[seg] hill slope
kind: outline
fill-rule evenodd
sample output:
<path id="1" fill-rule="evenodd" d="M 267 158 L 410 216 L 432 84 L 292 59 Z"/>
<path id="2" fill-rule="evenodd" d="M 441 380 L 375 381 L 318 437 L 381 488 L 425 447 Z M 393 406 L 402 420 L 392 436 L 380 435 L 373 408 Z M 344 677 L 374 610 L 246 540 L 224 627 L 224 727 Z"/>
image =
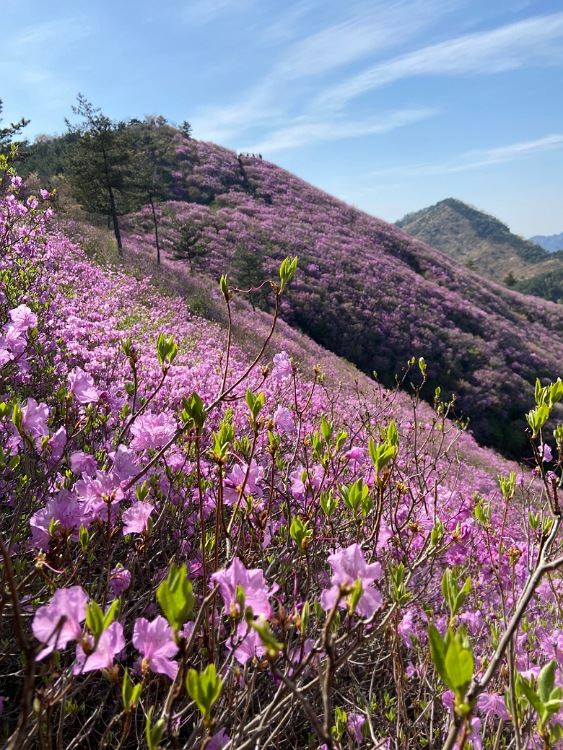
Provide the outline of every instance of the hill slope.
<path id="1" fill-rule="evenodd" d="M 207 143 L 198 142 L 165 124 L 160 130 L 168 139 L 172 133 L 175 147 L 161 166 L 166 175 L 166 199 L 157 205 L 163 249 L 162 270 L 176 277 L 177 285 L 189 286 L 192 308 L 212 317 L 218 314 L 209 283 L 226 270 L 240 287 L 253 286 L 288 254 L 300 257 L 299 275 L 281 311 L 284 320 L 368 373 L 376 372 L 383 383 L 390 386 L 412 356 L 424 356 L 428 363 L 428 382 L 424 395 L 430 402 L 438 385 L 446 397 L 456 393 L 458 413 L 470 417 L 473 434 L 481 441 L 517 457 L 525 448 L 522 426 L 535 378 L 556 378 L 563 355 L 563 308 L 536 298 L 522 296 L 489 282 L 395 227 L 344 204 L 272 164 Z M 52 139 L 32 147 L 23 167 L 58 186 L 62 202 L 68 202 L 69 186 L 65 184 L 65 150 L 71 145 L 63 139 Z M 150 208 L 129 215 L 125 235 L 128 257 L 144 260 L 154 257 L 153 218 Z M 540 248 L 519 239 L 521 267 L 548 254 Z M 179 238 L 189 263 L 173 263 Z M 255 304 L 267 307 L 268 301 L 257 294 Z M 128 196 L 117 195 L 123 212 Z M 542 281 L 547 289 L 554 284 L 550 276 Z M 509 232 L 497 221 L 496 232 Z M 252 325 L 242 335 L 252 339 Z"/>
<path id="2" fill-rule="evenodd" d="M 235 318 L 254 333 L 246 347 L 227 347 L 224 327 L 193 316 L 175 290 L 191 280 L 186 265 L 174 274 L 168 257 L 155 275 L 146 261 L 148 243 L 121 260 L 101 229 L 61 224 L 81 239 L 81 248 L 55 229 L 42 202 L 22 195 L 15 177 L 8 197 L 0 196 L 2 371 L 6 396 L 0 415 L 2 482 L 0 525 L 4 566 L 9 571 L 8 604 L 2 611 L 4 651 L 2 682 L 7 698 L 1 727 L 9 747 L 34 748 L 38 736 L 62 747 L 137 747 L 146 725 L 145 711 L 136 711 L 124 676 L 123 703 L 115 698 L 123 674 L 133 674 L 149 716 L 171 711 L 157 726 L 161 747 L 210 746 L 210 732 L 188 690 L 169 703 L 187 668 L 213 676 L 218 662 L 222 678 L 213 701 L 213 746 L 240 750 L 258 745 L 266 727 L 270 746 L 311 747 L 311 716 L 323 716 L 326 692 L 369 715 L 376 745 L 385 746 L 398 734 L 412 750 L 441 746 L 451 717 L 436 670 L 430 670 L 426 626 L 429 615 L 441 626 L 452 616 L 441 590 L 453 591 L 471 642 L 471 662 L 490 663 L 504 624 L 497 615 L 503 603 L 508 618 L 518 605 L 517 592 L 536 590 L 526 610 L 527 627 L 514 636 L 517 665 L 536 674 L 553 656 L 561 581 L 530 579 L 529 560 L 545 557 L 560 525 L 555 522 L 547 543 L 531 519 L 546 517 L 547 503 L 527 469 L 502 481 L 502 499 L 495 476 L 517 468 L 460 434 L 446 417 L 404 394 L 386 391 L 298 334 L 281 330 L 282 340 L 328 362 L 329 378 L 310 377 L 273 346 L 256 368 L 251 360 L 271 322 L 234 298 Z M 483 719 L 483 740 L 510 740 L 511 727 L 485 720 L 489 707 L 476 707 Z M 317 686 L 332 658 L 324 645 L 331 622 L 335 667 L 328 688 Z M 508 669 L 502 660 L 492 693 L 501 701 Z M 396 681 L 392 667 L 398 658 L 413 666 L 407 680 Z M 387 710 L 389 698 L 404 701 L 404 719 Z M 54 726 L 39 719 L 47 706 L 61 713 Z M 459 597 L 457 567 L 471 580 Z M 316 746 L 330 736 L 315 719 Z M 87 256 L 109 257 L 110 267 L 103 268 Z M 140 281 L 125 272 L 141 262 Z M 345 376 L 341 384 L 331 375 L 331 365 Z M 182 625 L 179 650 L 173 634 Z M 131 716 L 123 729 L 124 703 Z M 70 692 L 76 708 L 67 711 Z M 37 710 L 29 713 L 28 694 Z"/>
<path id="3" fill-rule="evenodd" d="M 368 374 L 375 370 L 383 382 L 390 385 L 411 356 L 424 356 L 428 362 L 427 398 L 431 400 L 434 388 L 440 385 L 445 395 L 457 394 L 459 410 L 471 419 L 471 429 L 479 440 L 516 456 L 523 450 L 522 419 L 536 378 L 555 378 L 563 355 L 563 310 L 557 305 L 517 294 L 490 283 L 398 229 L 335 199 L 272 164 L 253 157 L 241 157 L 215 145 L 185 139 L 178 151 L 176 192 L 179 199 L 161 205 L 163 232 L 170 259 L 179 224 L 187 227 L 204 257 L 199 266 L 215 278 L 227 268 L 235 279 L 241 276 L 240 247 L 265 272 L 270 272 L 283 256 L 294 254 L 300 257 L 300 271 L 282 311 L 284 319 L 339 355 L 351 361 Z M 148 210 L 129 216 L 126 243 L 131 252 L 152 253 L 151 221 Z"/>
<path id="4" fill-rule="evenodd" d="M 563 250 L 563 232 L 558 234 L 548 235 L 537 235 L 530 238 L 530 241 L 539 245 L 549 252 L 555 252 Z"/>
<path id="5" fill-rule="evenodd" d="M 493 280 L 507 285 L 529 294 L 534 294 L 555 301 L 563 297 L 563 254 L 552 255 L 541 247 L 510 232 L 509 228 L 497 219 L 456 199 L 449 198 L 419 211 L 407 215 L 396 224 L 413 236 L 441 250 L 473 270 Z"/>

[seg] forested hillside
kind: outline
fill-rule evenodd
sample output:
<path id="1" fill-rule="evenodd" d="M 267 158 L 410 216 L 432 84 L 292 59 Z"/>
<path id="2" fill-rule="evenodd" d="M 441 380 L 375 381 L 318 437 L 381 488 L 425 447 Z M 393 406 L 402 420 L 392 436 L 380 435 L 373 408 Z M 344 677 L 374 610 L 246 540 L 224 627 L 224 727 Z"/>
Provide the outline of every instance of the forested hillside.
<path id="1" fill-rule="evenodd" d="M 515 235 L 499 220 L 456 199 L 448 198 L 432 206 L 405 216 L 396 224 L 415 237 L 443 251 L 467 267 L 499 283 L 522 292 L 557 302 L 563 299 L 563 253 L 550 253 L 538 243 Z"/>

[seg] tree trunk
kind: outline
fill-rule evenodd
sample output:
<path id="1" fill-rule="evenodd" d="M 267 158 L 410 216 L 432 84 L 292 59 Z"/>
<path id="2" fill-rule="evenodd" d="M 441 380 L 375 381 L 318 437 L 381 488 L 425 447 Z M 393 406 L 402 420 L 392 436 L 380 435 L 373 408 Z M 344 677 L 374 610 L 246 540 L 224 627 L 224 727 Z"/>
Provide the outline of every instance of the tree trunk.
<path id="1" fill-rule="evenodd" d="M 112 187 L 108 185 L 108 189 L 110 201 L 110 210 L 113 224 L 114 232 L 118 248 L 120 256 L 123 252 L 123 247 L 120 230 L 118 219 L 117 211 Z"/>
<path id="2" fill-rule="evenodd" d="M 160 250 L 159 238 L 158 227 L 158 220 L 152 194 L 149 197 L 152 213 L 154 227 L 155 239 L 157 254 L 157 263 L 159 266 L 161 261 Z"/>

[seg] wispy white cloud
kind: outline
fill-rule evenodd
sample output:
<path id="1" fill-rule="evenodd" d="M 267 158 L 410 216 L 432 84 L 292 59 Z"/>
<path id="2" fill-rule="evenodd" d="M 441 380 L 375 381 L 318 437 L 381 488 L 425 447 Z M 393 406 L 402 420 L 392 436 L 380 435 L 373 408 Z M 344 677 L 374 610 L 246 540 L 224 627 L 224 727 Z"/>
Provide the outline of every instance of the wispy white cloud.
<path id="1" fill-rule="evenodd" d="M 40 54 L 45 58 L 51 57 L 57 53 L 57 47 L 50 44 L 65 39 L 65 47 L 90 35 L 92 30 L 90 25 L 83 17 L 68 17 L 50 21 L 38 22 L 23 27 L 19 32 L 9 36 L 4 40 L 3 47 L 4 54 L 0 54 L 0 59 L 9 56 Z"/>
<path id="2" fill-rule="evenodd" d="M 254 4 L 255 0 L 189 0 L 181 10 L 180 15 L 183 21 L 195 25 L 203 25 L 215 20 L 221 16 L 248 10 Z"/>
<path id="3" fill-rule="evenodd" d="M 385 133 L 436 115 L 436 109 L 407 109 L 390 112 L 378 118 L 372 118 L 362 121 L 338 119 L 317 121 L 304 117 L 297 118 L 291 125 L 275 130 L 256 143 L 242 148 L 243 151 L 269 154 L 279 151 L 298 147 L 312 143 L 333 141 Z"/>
<path id="4" fill-rule="evenodd" d="M 525 158 L 542 152 L 563 149 L 563 133 L 556 133 L 533 140 L 520 142 L 487 149 L 476 149 L 467 151 L 452 160 L 436 163 L 426 163 L 394 167 L 387 169 L 377 170 L 369 174 L 374 177 L 426 177 L 434 175 L 456 173 L 476 170 Z"/>
<path id="5" fill-rule="evenodd" d="M 260 36 L 263 42 L 267 44 L 289 43 L 299 36 L 299 31 L 304 18 L 317 9 L 324 0 L 302 0 L 268 22 L 266 26 L 261 29 Z"/>
<path id="6" fill-rule="evenodd" d="M 319 75 L 359 60 L 369 54 L 380 53 L 401 44 L 434 23 L 438 14 L 442 15 L 453 3 L 430 0 L 423 5 L 415 0 L 380 0 L 367 6 L 363 3 L 350 4 L 351 13 L 348 18 L 327 26 L 292 45 L 274 72 L 277 77 L 292 79 Z"/>
<path id="7" fill-rule="evenodd" d="M 192 117 L 194 132 L 201 137 L 229 141 L 256 127 L 278 130 L 283 122 L 296 119 L 296 112 L 312 121 L 319 119 L 312 104 L 311 86 L 313 80 L 359 60 L 370 54 L 381 53 L 404 43 L 436 21 L 460 0 L 427 0 L 423 7 L 418 0 L 377 0 L 368 4 L 362 0 L 356 0 L 347 5 L 347 16 L 290 44 L 273 68 L 243 96 L 231 103 L 202 110 Z M 295 11 L 310 12 L 314 0 L 305 0 L 289 13 L 290 22 Z M 215 0 L 219 2 L 234 2 L 237 0 Z"/>
<path id="8" fill-rule="evenodd" d="M 515 69 L 531 64 L 563 60 L 563 12 L 545 16 L 535 17 L 500 27 L 494 30 L 469 34 L 411 52 L 374 65 L 341 83 L 334 85 L 320 94 L 316 100 L 319 105 L 340 108 L 353 99 L 371 90 L 407 78 L 431 75 L 491 74 Z"/>

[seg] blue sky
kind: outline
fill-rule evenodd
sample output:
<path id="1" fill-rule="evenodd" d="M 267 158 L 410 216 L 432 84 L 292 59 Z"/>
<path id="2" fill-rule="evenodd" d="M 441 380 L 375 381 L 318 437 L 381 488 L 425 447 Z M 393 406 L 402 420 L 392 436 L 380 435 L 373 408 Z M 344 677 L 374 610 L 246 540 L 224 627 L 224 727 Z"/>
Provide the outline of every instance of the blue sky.
<path id="1" fill-rule="evenodd" d="M 4 101 L 4 120 L 30 117 L 29 135 L 61 132 L 78 90 L 116 119 L 158 113 L 175 122 L 190 120 L 196 136 L 239 150 L 257 152 L 342 199 L 390 221 L 451 195 L 497 215 L 521 235 L 563 232 L 563 0 L 160 0 L 96 0 L 2 0 L 3 36 L 0 52 L 0 96 Z"/>

